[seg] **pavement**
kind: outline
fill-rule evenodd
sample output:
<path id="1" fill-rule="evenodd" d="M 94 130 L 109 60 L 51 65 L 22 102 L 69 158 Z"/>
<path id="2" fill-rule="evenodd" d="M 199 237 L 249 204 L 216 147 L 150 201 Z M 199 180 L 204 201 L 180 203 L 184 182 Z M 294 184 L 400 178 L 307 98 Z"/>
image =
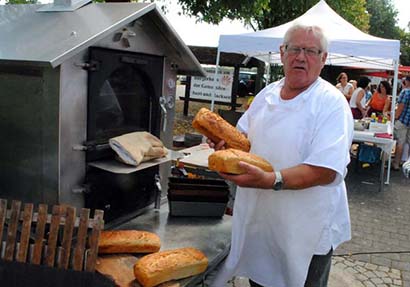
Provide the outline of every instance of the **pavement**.
<path id="1" fill-rule="evenodd" d="M 401 172 L 392 171 L 389 185 L 385 185 L 384 191 L 380 192 L 378 186 L 379 166 L 373 166 L 363 169 L 356 169 L 356 163 L 352 162 L 346 179 L 350 212 L 352 225 L 352 238 L 349 242 L 345 242 L 334 251 L 328 287 L 388 287 L 392 286 L 410 287 L 410 180 L 405 178 Z M 227 287 L 249 287 L 248 279 L 237 277 L 227 283 Z"/>

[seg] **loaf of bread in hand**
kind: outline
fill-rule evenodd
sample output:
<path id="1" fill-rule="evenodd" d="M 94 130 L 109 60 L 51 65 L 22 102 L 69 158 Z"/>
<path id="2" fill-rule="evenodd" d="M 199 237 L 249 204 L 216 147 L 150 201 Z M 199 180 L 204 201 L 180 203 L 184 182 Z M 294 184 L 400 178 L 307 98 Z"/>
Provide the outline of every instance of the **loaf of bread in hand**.
<path id="1" fill-rule="evenodd" d="M 205 108 L 201 108 L 196 115 L 192 123 L 193 128 L 199 132 L 204 135 L 215 143 L 217 143 L 224 139 L 227 148 L 233 148 L 245 151 L 250 151 L 250 143 L 246 136 L 225 120 L 217 114 Z"/>
<path id="2" fill-rule="evenodd" d="M 99 243 L 98 245 L 100 254 L 117 253 L 149 253 L 156 252 L 160 250 L 161 242 L 159 237 L 155 234 L 150 232 L 135 230 L 114 230 L 112 231 L 102 231 L 100 237 Z"/>
<path id="3" fill-rule="evenodd" d="M 273 169 L 270 163 L 261 157 L 250 153 L 235 149 L 228 149 L 224 150 L 220 150 L 213 153 L 208 157 L 208 168 L 211 170 L 225 173 L 236 174 L 242 174 L 246 171 L 237 164 L 242 161 L 247 163 L 258 167 L 268 172 L 272 172 Z"/>
<path id="4" fill-rule="evenodd" d="M 205 271 L 208 265 L 208 259 L 202 252 L 194 248 L 180 248 L 182 249 L 177 249 L 159 252 L 147 255 L 138 260 L 134 267 L 134 274 L 138 282 L 144 287 L 151 287 L 167 281 L 184 278 L 199 274 Z"/>

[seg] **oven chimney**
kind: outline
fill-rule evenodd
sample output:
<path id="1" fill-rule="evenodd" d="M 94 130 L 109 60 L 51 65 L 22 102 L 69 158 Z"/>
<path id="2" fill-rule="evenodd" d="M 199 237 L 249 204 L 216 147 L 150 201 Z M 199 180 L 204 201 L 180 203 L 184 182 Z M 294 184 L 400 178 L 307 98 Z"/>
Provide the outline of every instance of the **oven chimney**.
<path id="1" fill-rule="evenodd" d="M 47 4 L 38 9 L 37 12 L 69 12 L 74 11 L 79 8 L 92 1 L 90 0 L 54 0 L 53 3 Z"/>

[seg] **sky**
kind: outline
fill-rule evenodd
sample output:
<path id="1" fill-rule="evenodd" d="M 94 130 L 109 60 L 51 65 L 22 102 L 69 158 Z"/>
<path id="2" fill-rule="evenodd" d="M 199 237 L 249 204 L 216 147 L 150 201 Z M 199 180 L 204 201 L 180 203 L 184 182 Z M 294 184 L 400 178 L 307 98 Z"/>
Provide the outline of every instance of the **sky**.
<path id="1" fill-rule="evenodd" d="M 177 0 L 171 0 L 173 4 L 171 7 L 168 7 L 169 11 L 165 16 L 171 24 L 171 26 L 175 29 L 182 39 L 187 45 L 206 46 L 218 46 L 219 35 L 224 34 L 237 34 L 249 32 L 253 31 L 249 28 L 245 28 L 241 22 L 237 21 L 224 20 L 218 25 L 212 25 L 204 23 L 196 23 L 195 19 L 190 17 L 178 15 L 182 10 L 177 4 Z M 407 29 L 407 25 L 410 20 L 410 0 L 392 0 L 392 2 L 398 11 L 398 25 L 402 28 Z M 40 0 L 41 3 L 48 3 L 53 0 Z M 4 4 L 4 0 L 0 0 L 0 4 Z"/>

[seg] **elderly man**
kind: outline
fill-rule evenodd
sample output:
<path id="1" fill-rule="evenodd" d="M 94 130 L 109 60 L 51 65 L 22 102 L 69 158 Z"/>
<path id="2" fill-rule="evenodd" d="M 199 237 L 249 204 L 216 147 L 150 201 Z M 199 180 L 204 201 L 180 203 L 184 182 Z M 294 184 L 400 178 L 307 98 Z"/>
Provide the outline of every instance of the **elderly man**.
<path id="1" fill-rule="evenodd" d="M 285 78 L 268 86 L 257 95 L 249 108 L 238 122 L 238 129 L 246 134 L 251 142 L 251 152 L 268 160 L 274 166 L 274 172 L 265 172 L 258 168 L 242 162 L 241 165 L 247 172 L 241 175 L 220 174 L 226 179 L 238 185 L 234 208 L 232 238 L 230 254 L 211 286 L 222 287 L 234 275 L 249 277 L 251 286 L 281 287 L 326 286 L 330 269 L 332 251 L 342 242 L 350 239 L 350 223 L 344 178 L 347 171 L 346 167 L 350 161 L 349 152 L 353 135 L 353 121 L 350 109 L 342 93 L 329 83 L 319 77 L 327 57 L 327 40 L 319 27 L 296 24 L 286 32 L 283 44 L 280 49 Z M 223 148 L 224 141 L 210 144 L 217 149 Z"/>

